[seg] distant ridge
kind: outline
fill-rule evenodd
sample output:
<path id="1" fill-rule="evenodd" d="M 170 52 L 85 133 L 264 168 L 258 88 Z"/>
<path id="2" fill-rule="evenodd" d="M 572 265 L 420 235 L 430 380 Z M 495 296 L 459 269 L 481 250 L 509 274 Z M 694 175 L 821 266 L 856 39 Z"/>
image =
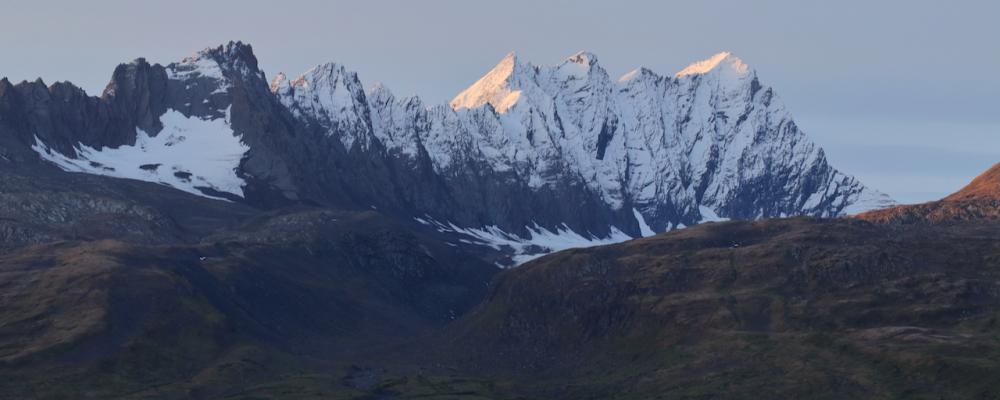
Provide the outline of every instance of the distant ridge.
<path id="1" fill-rule="evenodd" d="M 997 163 L 989 169 L 978 176 L 971 182 L 960 190 L 942 200 L 949 201 L 972 200 L 993 200 L 1000 199 L 1000 163 Z"/>
<path id="2" fill-rule="evenodd" d="M 1000 220 L 1000 162 L 974 179 L 967 185 L 958 191 L 940 200 L 914 205 L 904 205 L 867 212 L 856 216 L 861 219 L 877 222 L 892 223 L 909 223 L 928 222 L 932 223 L 955 222 L 988 222 Z"/>

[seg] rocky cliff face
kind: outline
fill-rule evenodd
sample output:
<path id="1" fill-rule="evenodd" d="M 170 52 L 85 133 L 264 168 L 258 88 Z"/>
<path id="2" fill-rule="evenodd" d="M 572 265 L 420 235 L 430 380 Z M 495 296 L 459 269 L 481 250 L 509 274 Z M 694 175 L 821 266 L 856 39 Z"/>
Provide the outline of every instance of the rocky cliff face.
<path id="1" fill-rule="evenodd" d="M 756 72 L 726 52 L 694 65 L 673 76 L 662 76 L 642 68 L 613 80 L 592 53 L 578 53 L 553 68 L 526 64 L 512 54 L 447 105 L 427 105 L 417 98 L 398 98 L 382 85 L 366 90 L 356 74 L 337 64 L 323 64 L 292 80 L 280 74 L 268 84 L 249 46 L 237 42 L 205 50 L 180 62 L 163 66 L 140 59 L 118 67 L 102 97 L 90 97 L 68 83 L 0 83 L 0 155 L 12 166 L 44 159 L 66 170 L 157 182 L 196 194 L 268 207 L 301 202 L 355 208 L 373 208 L 456 237 L 459 241 L 490 246 L 525 257 L 560 248 L 637 237 L 722 218 L 751 219 L 791 215 L 836 216 L 888 205 L 888 198 L 829 166 L 822 152 L 798 128 L 773 91 L 758 80 Z"/>
<path id="2" fill-rule="evenodd" d="M 298 128 L 287 110 L 272 96 L 249 45 L 235 42 L 207 49 L 181 61 L 164 66 L 139 59 L 116 68 L 111 82 L 100 97 L 90 97 L 67 82 L 47 86 L 40 81 L 14 85 L 0 82 L 0 130 L 4 141 L 3 152 L 16 155 L 18 161 L 29 162 L 40 157 L 66 170 L 157 182 L 203 196 L 267 205 L 284 204 L 298 200 L 300 195 L 310 195 L 310 184 L 302 184 L 310 160 L 325 156 L 313 143 L 295 137 Z"/>

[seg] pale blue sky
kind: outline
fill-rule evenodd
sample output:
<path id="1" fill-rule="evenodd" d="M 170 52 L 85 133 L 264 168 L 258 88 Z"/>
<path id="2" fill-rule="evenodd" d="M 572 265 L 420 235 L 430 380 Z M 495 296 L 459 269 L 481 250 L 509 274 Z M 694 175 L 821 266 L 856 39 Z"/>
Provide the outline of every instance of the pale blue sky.
<path id="1" fill-rule="evenodd" d="M 0 29 L 0 74 L 15 80 L 43 77 L 46 81 L 69 80 L 96 94 L 103 88 L 116 64 L 141 56 L 155 62 L 169 63 L 202 48 L 237 39 L 251 43 L 267 75 L 283 71 L 293 76 L 320 62 L 337 61 L 356 71 L 368 85 L 380 80 L 399 95 L 417 94 L 431 102 L 443 102 L 478 78 L 511 50 L 535 64 L 553 64 L 580 50 L 593 51 L 613 76 L 642 65 L 666 75 L 722 50 L 731 51 L 757 70 L 763 82 L 776 88 L 802 129 L 825 148 L 834 165 L 904 202 L 930 200 L 952 192 L 1000 158 L 1000 2 L 990 1 L 662 1 L 248 1 L 42 1 L 0 0 L 4 16 Z"/>

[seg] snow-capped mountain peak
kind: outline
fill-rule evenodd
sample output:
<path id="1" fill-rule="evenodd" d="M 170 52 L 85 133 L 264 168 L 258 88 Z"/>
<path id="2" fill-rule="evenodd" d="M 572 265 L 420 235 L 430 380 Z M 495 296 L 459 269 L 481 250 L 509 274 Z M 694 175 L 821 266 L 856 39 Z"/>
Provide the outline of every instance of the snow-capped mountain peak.
<path id="1" fill-rule="evenodd" d="M 703 75 L 715 71 L 722 71 L 736 75 L 745 75 L 750 73 L 750 68 L 739 58 L 729 52 L 720 52 L 705 60 L 699 61 L 691 64 L 676 74 L 677 78 L 694 75 Z"/>
<path id="2" fill-rule="evenodd" d="M 210 70 L 216 68 L 228 71 L 237 76 L 248 80 L 265 79 L 264 74 L 259 68 L 251 46 L 240 41 L 231 41 L 220 46 L 206 48 L 194 54 L 168 66 L 168 69 L 185 70 L 195 67 Z M 217 78 L 221 78 L 223 74 L 219 73 Z"/>
<path id="3" fill-rule="evenodd" d="M 206 78 L 224 82 L 224 78 L 220 63 L 211 57 L 208 49 L 183 59 L 182 61 L 168 65 L 166 69 L 169 78 L 173 80 L 191 80 L 199 78 Z"/>
<path id="4" fill-rule="evenodd" d="M 89 124 L 107 127 L 99 139 L 84 135 L 55 138 L 50 132 L 36 135 L 31 148 L 42 158 L 65 170 L 156 182 L 195 194 L 213 198 L 232 199 L 244 197 L 246 182 L 239 172 L 249 147 L 242 129 L 233 124 L 232 109 L 233 89 L 263 78 L 249 46 L 237 41 L 224 45 L 205 49 L 170 65 L 151 65 L 141 58 L 118 66 L 96 107 L 103 111 L 87 118 L 108 118 L 103 122 Z M 85 130 L 88 124 L 71 128 Z"/>
<path id="5" fill-rule="evenodd" d="M 569 62 L 583 65 L 592 66 L 598 63 L 598 58 L 592 53 L 585 51 L 581 51 L 566 59 L 568 63 Z"/>
<path id="6" fill-rule="evenodd" d="M 526 86 L 534 85 L 535 72 L 532 66 L 520 63 L 515 53 L 511 52 L 486 74 L 471 86 L 460 93 L 449 103 L 453 110 L 478 108 L 489 103 L 496 111 L 501 113 L 505 112 L 517 102 L 521 95 L 521 90 Z"/>
<path id="7" fill-rule="evenodd" d="M 349 71 L 342 65 L 335 63 L 325 63 L 316 66 L 298 77 L 289 81 L 281 74 L 271 85 L 272 91 L 295 116 L 309 119 L 328 135 L 338 137 L 346 149 L 350 149 L 357 143 L 366 147 L 370 140 L 371 128 L 368 116 L 367 99 L 362 85 L 356 73 Z"/>
<path id="8" fill-rule="evenodd" d="M 569 57 L 562 63 L 550 71 L 549 69 L 541 68 L 541 70 L 549 76 L 551 80 L 559 81 L 559 86 L 565 86 L 565 82 L 570 81 L 577 81 L 577 84 L 569 85 L 577 88 L 588 85 L 590 81 L 595 79 L 600 80 L 606 80 L 606 72 L 599 65 L 597 56 L 589 52 L 580 52 Z"/>

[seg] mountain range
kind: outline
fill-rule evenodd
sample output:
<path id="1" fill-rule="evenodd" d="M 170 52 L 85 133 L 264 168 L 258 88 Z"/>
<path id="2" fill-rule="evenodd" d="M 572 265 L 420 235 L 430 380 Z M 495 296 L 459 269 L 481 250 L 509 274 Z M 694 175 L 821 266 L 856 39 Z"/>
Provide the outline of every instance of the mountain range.
<path id="1" fill-rule="evenodd" d="M 1000 163 L 954 194 L 926 204 L 900 205 L 831 167 L 754 70 L 725 52 L 666 77 L 642 68 L 613 80 L 590 53 L 578 53 L 556 66 L 539 68 L 510 55 L 448 104 L 426 105 L 415 97 L 397 98 L 379 84 L 365 89 L 356 75 L 338 64 L 323 64 L 292 80 L 281 73 L 268 80 L 248 45 L 236 41 L 163 66 L 140 59 L 117 66 L 105 91 L 97 98 L 68 83 L 0 81 L 0 399 L 602 399 L 817 398 L 1000 399 L 1000 174 Z"/>
<path id="2" fill-rule="evenodd" d="M 415 97 L 398 98 L 380 84 L 366 89 L 354 73 L 335 63 L 322 64 L 292 80 L 280 73 L 268 82 L 249 45 L 233 41 L 164 66 L 140 59 L 118 66 L 101 97 L 91 97 L 70 83 L 0 82 L 0 153 L 7 164 L 49 162 L 64 170 L 155 182 L 198 195 L 266 208 L 310 204 L 352 209 L 373 209 L 448 236 L 460 245 L 480 247 L 501 265 L 509 266 L 561 248 L 616 242 L 718 219 L 752 219 L 800 215 L 834 217 L 892 205 L 891 199 L 829 166 L 823 151 L 804 135 L 771 88 L 761 83 L 754 71 L 730 53 L 720 53 L 669 77 L 641 68 L 613 80 L 591 53 L 581 52 L 552 67 L 537 67 L 510 55 L 447 105 L 427 105 Z"/>

